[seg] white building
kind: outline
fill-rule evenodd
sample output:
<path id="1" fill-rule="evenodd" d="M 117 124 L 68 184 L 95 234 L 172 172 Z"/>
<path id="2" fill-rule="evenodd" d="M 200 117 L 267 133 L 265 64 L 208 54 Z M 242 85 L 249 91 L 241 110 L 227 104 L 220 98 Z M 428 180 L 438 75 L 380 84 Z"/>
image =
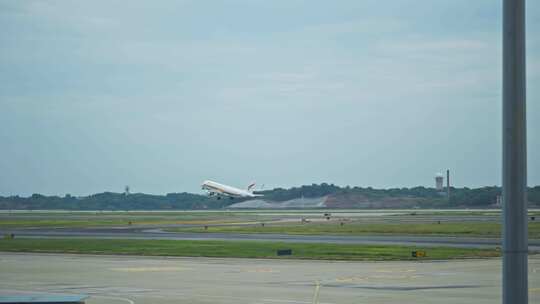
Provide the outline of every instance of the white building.
<path id="1" fill-rule="evenodd" d="M 443 187 L 444 179 L 443 175 L 441 173 L 437 173 L 435 176 L 436 188 L 436 190 L 441 191 L 443 191 Z"/>

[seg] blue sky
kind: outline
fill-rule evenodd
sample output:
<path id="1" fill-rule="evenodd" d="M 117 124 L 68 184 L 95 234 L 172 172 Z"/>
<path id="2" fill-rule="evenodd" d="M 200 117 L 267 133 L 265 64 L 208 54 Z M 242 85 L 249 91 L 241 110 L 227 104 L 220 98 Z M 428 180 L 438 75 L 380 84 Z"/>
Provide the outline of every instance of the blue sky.
<path id="1" fill-rule="evenodd" d="M 373 187 L 433 186 L 435 173 L 451 168 L 455 185 L 472 187 L 501 184 L 501 3 L 494 0 L 314 1 L 0 1 L 0 150 L 0 194 L 87 194 L 104 191 L 120 191 L 129 184 L 134 192 L 162 193 L 187 191 L 197 192 L 202 179 L 212 179 L 242 187 L 253 180 L 272 188 L 324 182 Z M 529 185 L 540 183 L 540 3 L 528 0 L 527 19 Z"/>

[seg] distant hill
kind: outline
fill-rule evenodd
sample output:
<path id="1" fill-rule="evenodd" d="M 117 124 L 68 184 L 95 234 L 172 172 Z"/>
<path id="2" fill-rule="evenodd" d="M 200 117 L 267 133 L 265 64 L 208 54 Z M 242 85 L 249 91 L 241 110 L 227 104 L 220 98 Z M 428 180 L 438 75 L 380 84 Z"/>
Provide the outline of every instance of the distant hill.
<path id="1" fill-rule="evenodd" d="M 321 183 L 287 189 L 279 188 L 259 192 L 263 197 L 257 200 L 237 199 L 231 200 L 226 198 L 219 200 L 204 195 L 188 193 L 171 193 L 164 195 L 154 195 L 139 193 L 126 195 L 119 193 L 107 192 L 81 197 L 66 195 L 62 197 L 37 194 L 27 197 L 14 196 L 4 197 L 0 196 L 0 209 L 45 210 L 61 209 L 66 210 L 194 210 L 232 208 L 408 208 L 416 207 L 423 208 L 455 208 L 462 207 L 479 208 L 494 207 L 501 192 L 501 187 L 463 188 L 451 188 L 451 198 L 448 202 L 444 192 L 440 192 L 433 188 L 420 187 L 408 188 L 376 189 L 369 187 L 341 187 L 331 184 Z M 540 207 L 540 186 L 528 187 L 528 197 L 530 206 Z"/>

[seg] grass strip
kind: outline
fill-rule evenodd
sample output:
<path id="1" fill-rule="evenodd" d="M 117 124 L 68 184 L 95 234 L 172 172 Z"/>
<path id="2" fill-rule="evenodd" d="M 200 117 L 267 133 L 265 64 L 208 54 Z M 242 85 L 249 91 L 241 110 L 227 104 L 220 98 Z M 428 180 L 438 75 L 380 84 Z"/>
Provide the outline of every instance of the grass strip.
<path id="1" fill-rule="evenodd" d="M 49 228 L 56 227 L 85 228 L 83 227 L 105 227 L 128 226 L 131 224 L 136 225 L 160 225 L 183 224 L 199 225 L 212 224 L 220 224 L 244 222 L 248 222 L 250 220 L 236 220 L 231 218 L 229 219 L 215 219 L 211 218 L 205 219 L 204 218 L 198 219 L 167 218 L 163 219 L 145 218 L 139 218 L 129 217 L 118 219 L 103 219 L 93 218 L 71 219 L 66 219 L 7 219 L 0 218 L 0 228 L 17 228 L 40 227 L 45 227 Z"/>
<path id="2" fill-rule="evenodd" d="M 21 238 L 17 239 L 0 239 L 0 251 L 21 252 L 100 254 L 159 256 L 214 257 L 259 258 L 301 259 L 374 261 L 379 260 L 437 260 L 496 257 L 500 256 L 500 252 L 494 249 L 478 249 L 443 247 L 436 247 L 424 248 L 409 246 L 392 246 L 370 245 L 342 244 L 286 243 L 275 242 L 235 241 L 147 240 L 75 239 L 38 239 Z M 423 258 L 413 258 L 410 253 L 416 250 L 424 250 L 428 255 Z M 280 249 L 292 249 L 292 256 L 277 256 L 276 251 Z"/>
<path id="3" fill-rule="evenodd" d="M 346 223 L 342 225 L 338 222 L 331 223 L 312 223 L 289 225 L 223 226 L 210 226 L 170 228 L 165 230 L 173 232 L 227 233 L 265 233 L 280 234 L 303 235 L 367 235 L 372 234 L 429 235 L 472 236 L 499 237 L 502 229 L 501 224 L 489 222 L 482 223 L 466 222 L 436 223 L 404 223 L 390 224 L 372 223 L 368 224 Z M 530 238 L 540 238 L 540 222 L 531 222 L 528 229 Z"/>

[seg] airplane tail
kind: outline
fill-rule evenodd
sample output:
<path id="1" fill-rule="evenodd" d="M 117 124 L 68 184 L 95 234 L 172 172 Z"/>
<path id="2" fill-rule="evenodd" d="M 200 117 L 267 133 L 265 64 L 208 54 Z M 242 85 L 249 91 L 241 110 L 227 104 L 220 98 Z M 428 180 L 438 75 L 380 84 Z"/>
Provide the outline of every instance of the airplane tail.
<path id="1" fill-rule="evenodd" d="M 255 181 L 254 183 L 253 181 L 249 186 L 248 184 L 247 191 L 251 193 L 252 193 L 256 185 Z"/>

